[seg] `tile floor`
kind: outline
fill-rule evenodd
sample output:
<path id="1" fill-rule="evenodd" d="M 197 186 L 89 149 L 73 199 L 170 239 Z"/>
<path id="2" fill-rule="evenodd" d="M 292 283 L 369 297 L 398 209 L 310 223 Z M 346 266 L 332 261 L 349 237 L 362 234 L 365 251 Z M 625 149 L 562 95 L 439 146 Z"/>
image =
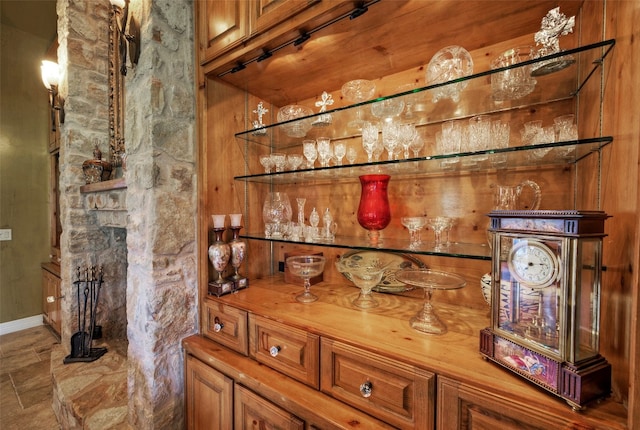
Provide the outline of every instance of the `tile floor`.
<path id="1" fill-rule="evenodd" d="M 51 352 L 53 346 L 60 343 L 47 326 L 39 326 L 32 328 L 0 336 L 0 429 L 5 430 L 22 430 L 31 429 L 44 430 L 61 429 L 52 408 Z"/>

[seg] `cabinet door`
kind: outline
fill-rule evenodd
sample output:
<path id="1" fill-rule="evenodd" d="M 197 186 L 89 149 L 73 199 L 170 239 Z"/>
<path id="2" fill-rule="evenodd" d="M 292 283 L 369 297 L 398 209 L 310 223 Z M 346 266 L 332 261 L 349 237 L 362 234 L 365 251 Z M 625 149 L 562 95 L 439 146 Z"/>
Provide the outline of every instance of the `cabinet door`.
<path id="1" fill-rule="evenodd" d="M 186 376 L 185 393 L 186 415 L 186 428 L 190 430 L 208 429 L 213 430 L 227 430 L 232 428 L 233 404 L 233 380 L 203 363 L 190 355 L 186 355 L 185 376 Z"/>
<path id="2" fill-rule="evenodd" d="M 312 5 L 319 2 L 321 0 L 255 0 L 251 2 L 250 18 L 251 22 L 251 34 L 260 33 L 284 21 Z"/>
<path id="3" fill-rule="evenodd" d="M 248 33 L 248 2 L 244 1 L 230 0 L 209 0 L 195 2 L 198 9 L 199 27 L 198 33 L 199 39 L 199 49 L 200 63 L 203 64 L 235 46 L 245 39 Z"/>
<path id="4" fill-rule="evenodd" d="M 563 419 L 537 407 L 534 403 L 529 405 L 519 403 L 511 399 L 508 400 L 443 377 L 438 379 L 437 430 L 533 430 L 566 429 L 585 430 L 593 428 L 582 423 L 574 422 L 569 418 Z M 567 406 L 567 417 L 573 415 Z"/>
<path id="5" fill-rule="evenodd" d="M 45 323 L 51 325 L 49 312 L 50 306 L 47 299 L 50 295 L 50 283 L 51 273 L 43 269 L 42 272 L 42 305 L 43 319 Z"/>
<path id="6" fill-rule="evenodd" d="M 50 305 L 49 310 L 49 314 L 50 324 L 55 332 L 59 335 L 61 332 L 61 279 L 53 274 L 52 273 L 49 282 L 50 283 L 49 288 L 50 293 L 53 298 L 53 302 Z"/>
<path id="7" fill-rule="evenodd" d="M 273 429 L 300 430 L 304 429 L 304 422 L 295 416 L 273 404 L 244 387 L 237 385 L 235 392 L 235 412 L 234 421 L 236 430 L 268 430 Z"/>

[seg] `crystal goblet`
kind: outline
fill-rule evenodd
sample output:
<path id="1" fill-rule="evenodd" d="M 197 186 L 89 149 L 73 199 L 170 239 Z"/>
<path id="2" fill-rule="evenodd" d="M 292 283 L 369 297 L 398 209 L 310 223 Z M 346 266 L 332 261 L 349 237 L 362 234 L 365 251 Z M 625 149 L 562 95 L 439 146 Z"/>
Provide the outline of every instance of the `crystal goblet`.
<path id="1" fill-rule="evenodd" d="M 373 153 L 377 143 L 378 143 L 378 127 L 374 124 L 368 122 L 364 122 L 362 126 L 362 145 L 367 155 L 369 163 L 373 161 Z"/>
<path id="2" fill-rule="evenodd" d="M 440 216 L 436 217 L 427 219 L 427 224 L 434 232 L 434 237 L 435 245 L 436 249 L 441 247 L 443 245 L 442 234 L 448 228 L 452 225 L 452 219 L 448 217 Z"/>
<path id="3" fill-rule="evenodd" d="M 384 273 L 389 263 L 382 262 L 378 259 L 368 260 L 341 259 L 336 262 L 336 267 L 339 272 L 343 274 L 360 289 L 360 293 L 351 303 L 356 307 L 363 309 L 368 309 L 377 307 L 379 303 L 373 296 L 372 289 L 381 282 Z"/>
<path id="4" fill-rule="evenodd" d="M 346 144 L 343 142 L 336 142 L 334 145 L 334 155 L 336 159 L 336 165 L 340 166 L 342 165 L 342 161 L 345 156 L 347 151 Z"/>
<path id="5" fill-rule="evenodd" d="M 302 255 L 304 256 L 296 256 L 287 258 L 286 263 L 288 268 L 293 275 L 301 277 L 304 281 L 304 291 L 295 297 L 296 301 L 303 303 L 310 303 L 315 301 L 319 298 L 310 292 L 310 279 L 321 274 L 324 269 L 326 259 L 322 256 Z"/>
<path id="6" fill-rule="evenodd" d="M 259 158 L 260 163 L 264 168 L 265 169 L 265 173 L 271 173 L 271 168 L 274 167 L 274 163 L 272 158 L 270 154 L 266 154 L 268 155 L 261 155 Z"/>
<path id="7" fill-rule="evenodd" d="M 448 290 L 461 288 L 466 285 L 466 281 L 460 276 L 446 272 L 419 268 L 421 269 L 406 269 L 396 272 L 395 276 L 398 281 L 424 289 L 424 302 L 422 308 L 410 320 L 410 325 L 413 329 L 430 334 L 444 334 L 447 330 L 446 326 L 437 316 L 431 301 L 433 290 Z"/>
<path id="8" fill-rule="evenodd" d="M 296 171 L 303 161 L 303 156 L 300 154 L 291 154 L 287 155 L 287 164 L 291 171 Z"/>
<path id="9" fill-rule="evenodd" d="M 318 153 L 316 148 L 316 144 L 315 140 L 303 140 L 303 154 L 307 161 L 307 168 L 314 168 L 314 164 L 318 156 Z"/>

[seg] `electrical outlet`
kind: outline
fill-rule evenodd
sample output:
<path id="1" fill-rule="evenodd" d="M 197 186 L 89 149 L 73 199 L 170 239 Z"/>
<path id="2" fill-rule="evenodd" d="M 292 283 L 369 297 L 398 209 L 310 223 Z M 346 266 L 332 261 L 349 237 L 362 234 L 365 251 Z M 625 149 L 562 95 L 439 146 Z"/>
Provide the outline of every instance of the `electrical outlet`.
<path id="1" fill-rule="evenodd" d="M 10 229 L 0 229 L 0 241 L 8 241 L 12 240 L 12 230 Z"/>

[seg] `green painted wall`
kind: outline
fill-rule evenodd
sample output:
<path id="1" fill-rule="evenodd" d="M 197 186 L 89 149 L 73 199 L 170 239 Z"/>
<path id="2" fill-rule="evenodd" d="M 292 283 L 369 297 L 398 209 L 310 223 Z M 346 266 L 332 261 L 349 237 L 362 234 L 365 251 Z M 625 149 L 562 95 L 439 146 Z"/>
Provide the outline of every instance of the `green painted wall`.
<path id="1" fill-rule="evenodd" d="M 40 61 L 44 58 L 51 41 L 35 37 L 4 23 L 0 28 L 0 229 L 10 228 L 12 232 L 12 241 L 0 241 L 0 323 L 42 314 L 42 302 L 40 263 L 49 259 L 48 201 L 49 157 L 47 146 L 48 136 L 48 96 L 40 78 Z"/>

